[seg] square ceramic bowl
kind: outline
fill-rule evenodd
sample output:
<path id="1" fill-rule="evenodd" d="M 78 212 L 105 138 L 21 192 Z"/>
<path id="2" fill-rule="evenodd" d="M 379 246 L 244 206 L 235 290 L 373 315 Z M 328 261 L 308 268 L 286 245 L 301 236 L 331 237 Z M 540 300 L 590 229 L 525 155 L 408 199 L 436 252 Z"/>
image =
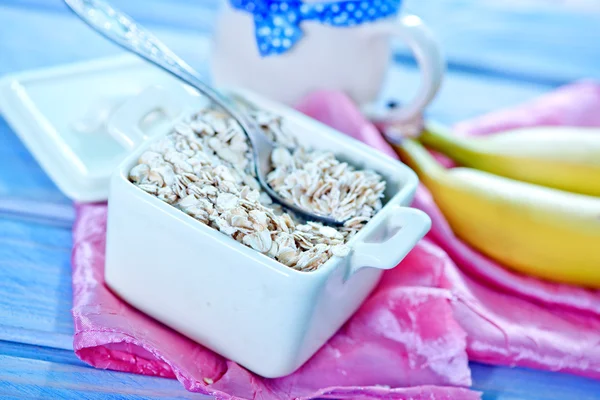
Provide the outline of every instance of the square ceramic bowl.
<path id="1" fill-rule="evenodd" d="M 348 320 L 378 283 L 383 270 L 395 267 L 427 232 L 431 223 L 428 215 L 407 206 L 412 202 L 418 181 L 413 171 L 401 163 L 357 141 L 292 109 L 247 92 L 235 91 L 264 109 L 273 111 L 287 119 L 288 128 L 311 148 L 331 150 L 340 158 L 360 168 L 370 168 L 381 174 L 387 182 L 384 206 L 348 243 L 352 251 L 345 258 L 334 257 L 313 272 L 296 271 L 240 243 L 140 189 L 128 181 L 128 173 L 156 136 L 145 142 L 127 157 L 111 178 L 109 201 L 105 279 L 107 284 L 128 303 L 179 332 L 259 375 L 270 378 L 280 377 L 292 373 L 304 363 Z M 139 105 L 111 121 L 111 126 L 121 134 L 138 131 L 130 122 L 142 118 L 151 102 L 146 97 Z"/>

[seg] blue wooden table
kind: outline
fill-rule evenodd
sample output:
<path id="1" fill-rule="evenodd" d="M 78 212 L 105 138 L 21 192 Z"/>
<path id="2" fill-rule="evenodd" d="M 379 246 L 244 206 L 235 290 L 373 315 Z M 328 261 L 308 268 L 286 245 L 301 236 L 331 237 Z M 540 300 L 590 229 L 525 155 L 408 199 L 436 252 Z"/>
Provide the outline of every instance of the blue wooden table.
<path id="1" fill-rule="evenodd" d="M 93 369 L 77 359 L 72 351 L 71 288 L 70 273 L 71 227 L 74 216 L 71 202 L 55 187 L 0 116 L 0 398 L 132 399 L 195 398 L 199 396 L 185 392 L 177 381 Z M 560 85 L 581 79 L 600 79 L 600 2 L 596 0 L 563 1 L 451 0 L 406 0 L 406 10 L 418 14 L 434 28 L 443 43 L 449 63 L 449 73 L 439 96 L 431 106 L 430 114 L 442 121 L 451 123 L 531 99 Z M 120 50 L 103 40 L 68 13 L 59 0 L 0 0 L 0 74 L 118 54 Z M 205 71 L 209 35 L 213 26 L 218 0 L 113 0 L 123 9 L 139 19 L 200 70 Z M 484 392 L 484 399 L 600 399 L 600 382 L 569 375 L 518 368 L 496 367 L 472 363 L 473 388 Z M 402 100 L 411 95 L 416 86 L 417 70 L 407 50 L 398 43 L 385 95 Z"/>

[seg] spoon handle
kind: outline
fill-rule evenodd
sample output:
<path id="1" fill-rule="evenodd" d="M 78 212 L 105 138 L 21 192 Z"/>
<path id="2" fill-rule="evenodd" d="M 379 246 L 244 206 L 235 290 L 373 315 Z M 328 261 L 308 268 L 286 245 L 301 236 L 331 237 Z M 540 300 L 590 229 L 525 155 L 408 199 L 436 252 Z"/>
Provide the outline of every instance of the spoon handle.
<path id="1" fill-rule="evenodd" d="M 237 121 L 249 140 L 253 154 L 255 174 L 263 189 L 272 199 L 307 220 L 319 221 L 329 225 L 342 225 L 344 221 L 336 221 L 328 217 L 320 216 L 304 210 L 282 197 L 272 189 L 266 181 L 266 177 L 270 168 L 270 158 L 273 144 L 253 120 L 233 106 L 232 101 L 209 86 L 202 81 L 195 70 L 176 55 L 157 38 L 125 14 L 115 9 L 104 0 L 64 0 L 67 5 L 84 21 L 95 30 L 113 42 L 156 65 L 172 75 L 198 90 L 227 112 Z"/>
<path id="2" fill-rule="evenodd" d="M 175 54 L 157 38 L 144 28 L 133 21 L 130 17 L 116 9 L 104 1 L 100 0 L 65 0 L 66 4 L 90 26 L 110 40 L 155 64 L 175 76 L 199 90 L 216 104 L 223 108 L 245 128 L 249 128 L 250 123 L 244 114 L 240 113 L 230 105 L 230 100 L 203 82 L 193 68 Z"/>

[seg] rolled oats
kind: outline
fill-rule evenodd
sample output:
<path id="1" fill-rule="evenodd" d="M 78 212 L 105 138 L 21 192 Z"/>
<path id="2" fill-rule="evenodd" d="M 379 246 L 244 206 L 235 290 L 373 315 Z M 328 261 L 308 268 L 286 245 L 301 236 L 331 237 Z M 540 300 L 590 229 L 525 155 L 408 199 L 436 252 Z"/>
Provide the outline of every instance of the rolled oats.
<path id="1" fill-rule="evenodd" d="M 358 170 L 339 160 L 330 152 L 309 150 L 300 145 L 296 137 L 287 130 L 281 117 L 262 110 L 251 110 L 251 116 L 276 145 L 271 157 L 273 169 L 266 178 L 273 189 L 299 206 L 316 213 L 348 221 L 342 227 L 334 228 L 310 221 L 305 222 L 286 212 L 261 190 L 253 171 L 250 147 L 246 137 L 237 123 L 223 112 L 209 108 L 201 111 L 175 126 L 168 135 L 154 143 L 149 150 L 142 154 L 129 174 L 130 181 L 141 189 L 178 208 L 194 218 L 245 245 L 276 260 L 289 267 L 303 271 L 315 270 L 333 256 L 346 257 L 350 250 L 345 243 L 368 222 L 381 207 L 385 183 L 381 176 L 370 170 Z"/>

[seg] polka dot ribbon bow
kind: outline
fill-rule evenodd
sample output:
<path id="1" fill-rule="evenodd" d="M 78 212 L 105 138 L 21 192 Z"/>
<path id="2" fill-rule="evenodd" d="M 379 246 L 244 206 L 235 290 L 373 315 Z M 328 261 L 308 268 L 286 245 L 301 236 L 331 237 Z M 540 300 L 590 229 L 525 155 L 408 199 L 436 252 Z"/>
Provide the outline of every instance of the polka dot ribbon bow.
<path id="1" fill-rule="evenodd" d="M 305 3 L 299 0 L 229 0 L 234 8 L 248 12 L 254 16 L 256 40 L 261 56 L 275 55 L 284 53 L 294 46 L 301 38 L 303 34 L 300 24 L 304 20 L 318 21 L 324 24 L 339 27 L 349 27 L 395 15 L 400 7 L 401 0 L 346 0 L 331 2 Z"/>

